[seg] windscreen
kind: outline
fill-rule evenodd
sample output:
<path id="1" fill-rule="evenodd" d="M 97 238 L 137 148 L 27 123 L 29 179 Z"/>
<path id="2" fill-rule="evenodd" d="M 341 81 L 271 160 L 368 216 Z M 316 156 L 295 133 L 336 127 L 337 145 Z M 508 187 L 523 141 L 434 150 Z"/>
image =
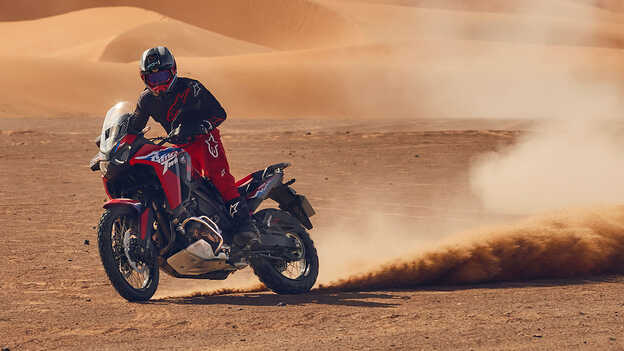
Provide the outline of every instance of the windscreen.
<path id="1" fill-rule="evenodd" d="M 100 140 L 100 150 L 103 154 L 107 155 L 114 147 L 127 133 L 129 121 L 133 108 L 131 104 L 127 102 L 120 102 L 115 105 L 107 112 L 103 125 Z"/>

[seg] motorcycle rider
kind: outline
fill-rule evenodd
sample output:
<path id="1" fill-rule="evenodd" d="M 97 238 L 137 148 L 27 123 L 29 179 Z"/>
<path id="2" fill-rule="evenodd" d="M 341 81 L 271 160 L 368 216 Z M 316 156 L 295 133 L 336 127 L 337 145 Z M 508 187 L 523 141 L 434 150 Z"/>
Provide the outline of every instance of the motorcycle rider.
<path id="1" fill-rule="evenodd" d="M 220 193 L 235 224 L 235 233 L 232 238 L 233 243 L 237 248 L 250 247 L 259 243 L 259 233 L 253 222 L 245 199 L 241 197 L 235 185 L 235 180 L 230 171 L 218 127 L 226 118 L 226 112 L 217 100 L 199 81 L 177 76 L 177 65 L 174 57 L 168 48 L 161 46 L 145 50 L 140 60 L 140 75 L 146 87 L 140 96 L 130 123 L 131 130 L 140 131 L 144 129 L 150 116 L 160 123 L 170 136 L 170 141 L 188 152 L 194 164 L 204 177 L 210 179 Z"/>

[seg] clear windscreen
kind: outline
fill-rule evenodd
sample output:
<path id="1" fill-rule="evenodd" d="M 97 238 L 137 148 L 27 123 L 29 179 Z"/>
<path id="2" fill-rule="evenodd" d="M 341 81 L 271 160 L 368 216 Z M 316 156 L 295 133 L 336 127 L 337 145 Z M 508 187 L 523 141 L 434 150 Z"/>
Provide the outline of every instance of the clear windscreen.
<path id="1" fill-rule="evenodd" d="M 130 118 L 133 111 L 133 106 L 127 102 L 119 102 L 110 109 L 107 113 L 104 121 L 100 138 L 100 150 L 103 154 L 107 155 L 115 146 L 127 133 Z"/>

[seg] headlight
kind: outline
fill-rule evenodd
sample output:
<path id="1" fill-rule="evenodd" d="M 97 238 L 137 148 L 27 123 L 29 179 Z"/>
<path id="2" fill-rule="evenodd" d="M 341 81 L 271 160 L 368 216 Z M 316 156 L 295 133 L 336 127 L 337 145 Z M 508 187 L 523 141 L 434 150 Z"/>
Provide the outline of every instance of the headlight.
<path id="1" fill-rule="evenodd" d="M 110 162 L 108 161 L 100 161 L 100 169 L 101 173 L 105 178 L 108 172 L 108 168 L 110 164 Z"/>

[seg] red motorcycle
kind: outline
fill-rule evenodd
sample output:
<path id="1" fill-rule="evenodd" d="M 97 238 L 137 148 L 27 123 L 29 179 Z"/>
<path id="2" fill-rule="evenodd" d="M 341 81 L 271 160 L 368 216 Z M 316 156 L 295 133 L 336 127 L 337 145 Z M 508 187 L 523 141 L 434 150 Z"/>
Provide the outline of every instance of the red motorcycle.
<path id="1" fill-rule="evenodd" d="M 284 183 L 284 170 L 290 164 L 280 163 L 250 174 L 236 183 L 239 191 L 245 198 L 261 235 L 261 245 L 252 249 L 233 250 L 231 243 L 233 224 L 218 190 L 194 169 L 189 155 L 181 148 L 163 146 L 169 138 L 145 138 L 145 130 L 138 134 L 128 134 L 131 106 L 127 103 L 119 103 L 109 110 L 104 121 L 101 135 L 96 142 L 101 150 L 90 162 L 91 170 L 101 172 L 105 190 L 110 200 L 105 204 L 98 228 L 98 242 L 101 261 L 112 284 L 121 296 L 130 301 L 148 301 L 156 291 L 159 280 L 159 268 L 176 278 L 223 280 L 236 271 L 251 265 L 254 272 L 269 289 L 280 294 L 296 294 L 308 292 L 316 282 L 319 266 L 316 249 L 306 229 L 313 229 L 309 217 L 315 213 L 305 196 L 297 194 L 291 186 L 295 180 Z M 260 204 L 267 199 L 276 201 L 280 208 L 269 208 L 256 211 Z"/>

